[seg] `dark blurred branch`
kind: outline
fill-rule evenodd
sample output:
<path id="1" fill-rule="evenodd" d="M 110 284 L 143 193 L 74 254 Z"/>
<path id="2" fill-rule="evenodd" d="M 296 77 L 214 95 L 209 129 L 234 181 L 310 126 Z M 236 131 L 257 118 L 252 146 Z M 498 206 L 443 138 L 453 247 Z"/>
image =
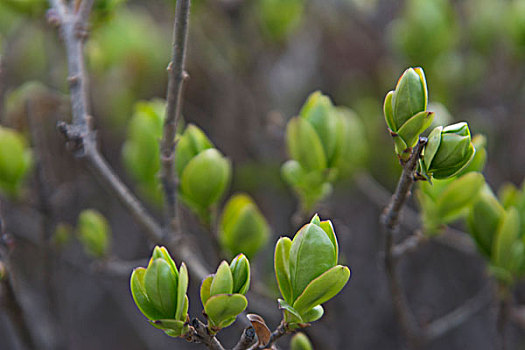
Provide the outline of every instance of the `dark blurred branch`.
<path id="1" fill-rule="evenodd" d="M 421 343 L 421 331 L 409 307 L 402 290 L 400 281 L 397 275 L 396 266 L 396 262 L 393 254 L 394 242 L 394 236 L 397 232 L 399 227 L 399 215 L 410 194 L 410 191 L 414 182 L 414 175 L 420 155 L 426 142 L 426 138 L 420 138 L 417 144 L 412 151 L 411 155 L 404 167 L 396 189 L 382 215 L 380 220 L 386 236 L 385 257 L 385 265 L 394 308 L 397 318 L 399 319 L 400 325 L 410 347 L 418 347 Z"/>
<path id="2" fill-rule="evenodd" d="M 408 253 L 415 251 L 422 244 L 428 241 L 429 237 L 424 235 L 420 231 L 416 231 L 414 235 L 410 236 L 400 243 L 394 245 L 392 249 L 392 255 L 394 259 L 397 259 Z"/>
<path id="3" fill-rule="evenodd" d="M 167 225 L 175 225 L 176 207 L 176 191 L 177 181 L 174 169 L 175 145 L 175 139 L 178 123 L 182 108 L 182 95 L 184 82 L 187 76 L 184 67 L 190 8 L 190 0 L 177 0 L 173 36 L 173 44 L 172 59 L 169 64 L 168 69 L 168 77 L 166 117 L 164 122 L 163 133 L 160 156 L 161 168 L 160 178 L 164 191 L 166 210 Z"/>
<path id="4" fill-rule="evenodd" d="M 507 334 L 506 330 L 508 321 L 511 315 L 511 302 L 512 296 L 507 286 L 500 283 L 498 286 L 498 294 L 499 306 L 497 320 L 497 330 L 499 337 L 500 344 L 499 345 L 501 350 L 507 350 Z"/>
<path id="5" fill-rule="evenodd" d="M 448 314 L 432 322 L 427 326 L 425 328 L 425 338 L 428 340 L 437 339 L 453 329 L 454 329 L 461 325 L 492 302 L 493 298 L 492 289 L 492 284 L 490 284 L 484 288 L 476 295 L 472 298 L 466 301 L 464 304 Z"/>
<path id="6" fill-rule="evenodd" d="M 8 317 L 24 349 L 30 350 L 38 348 L 31 332 L 31 328 L 24 317 L 24 312 L 14 287 L 14 278 L 10 264 L 10 253 L 7 241 L 9 238 L 5 231 L 4 219 L 0 212 L 0 306 L 0 310 L 4 310 Z"/>

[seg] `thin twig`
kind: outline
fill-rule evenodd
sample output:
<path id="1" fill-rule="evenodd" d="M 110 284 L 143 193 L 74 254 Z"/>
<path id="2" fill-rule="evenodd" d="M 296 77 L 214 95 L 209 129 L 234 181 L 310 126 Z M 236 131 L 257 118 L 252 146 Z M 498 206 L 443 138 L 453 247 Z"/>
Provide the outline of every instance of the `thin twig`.
<path id="1" fill-rule="evenodd" d="M 392 254 L 394 259 L 397 259 L 406 254 L 414 251 L 422 244 L 428 241 L 429 237 L 424 235 L 420 231 L 416 231 L 415 234 L 410 236 L 400 243 L 394 245 L 392 249 Z"/>
<path id="2" fill-rule="evenodd" d="M 167 245 L 171 252 L 187 263 L 190 270 L 199 278 L 205 277 L 208 273 L 203 264 L 193 251 L 181 240 L 169 241 L 163 239 L 163 229 L 153 217 L 148 213 L 143 205 L 126 186 L 115 173 L 97 149 L 96 133 L 91 128 L 87 90 L 88 91 L 83 52 L 83 43 L 86 37 L 85 27 L 79 30 L 78 25 L 82 27 L 87 19 L 87 14 L 72 14 L 61 0 L 49 0 L 52 7 L 52 12 L 48 14 L 48 18 L 51 22 L 59 25 L 64 39 L 69 72 L 70 92 L 73 118 L 73 122 L 70 126 L 63 122 L 58 124 L 58 128 L 66 138 L 68 146 L 72 150 L 76 157 L 84 160 L 95 175 L 110 192 L 117 197 L 141 227 L 152 242 Z"/>
<path id="3" fill-rule="evenodd" d="M 254 343 L 256 338 L 256 334 L 254 328 L 250 326 L 250 327 L 245 328 L 240 339 L 237 344 L 236 344 L 232 350 L 246 350 L 250 348 L 250 346 Z"/>
<path id="4" fill-rule="evenodd" d="M 209 333 L 208 327 L 198 319 L 196 318 L 191 321 L 190 326 L 190 333 L 187 339 L 188 341 L 202 343 L 210 349 L 215 350 L 226 350 L 219 341 L 214 335 Z"/>
<path id="5" fill-rule="evenodd" d="M 166 225 L 175 225 L 176 207 L 176 191 L 177 181 L 174 169 L 175 145 L 175 139 L 177 127 L 182 108 L 182 95 L 184 82 L 187 75 L 184 70 L 185 55 L 188 32 L 188 27 L 190 8 L 190 0 L 177 0 L 173 36 L 173 46 L 172 59 L 168 67 L 168 77 L 166 117 L 164 123 L 160 154 L 161 168 L 160 178 L 164 191 L 166 210 Z"/>
<path id="6" fill-rule="evenodd" d="M 484 288 L 476 295 L 472 298 L 468 300 L 461 306 L 444 316 L 431 322 L 425 329 L 425 338 L 428 340 L 436 339 L 461 325 L 493 301 L 492 284 L 490 284 Z"/>
<path id="7" fill-rule="evenodd" d="M 421 152 L 426 142 L 426 138 L 420 138 L 413 150 L 410 157 L 404 166 L 402 173 L 395 192 L 391 198 L 381 217 L 381 223 L 385 232 L 386 237 L 385 258 L 385 265 L 394 308 L 404 334 L 408 342 L 411 347 L 418 347 L 421 342 L 421 331 L 410 309 L 403 293 L 396 269 L 396 262 L 393 255 L 394 239 L 394 235 L 397 231 L 399 225 L 398 221 L 400 213 L 409 196 L 411 188 L 414 182 L 414 175 Z"/>

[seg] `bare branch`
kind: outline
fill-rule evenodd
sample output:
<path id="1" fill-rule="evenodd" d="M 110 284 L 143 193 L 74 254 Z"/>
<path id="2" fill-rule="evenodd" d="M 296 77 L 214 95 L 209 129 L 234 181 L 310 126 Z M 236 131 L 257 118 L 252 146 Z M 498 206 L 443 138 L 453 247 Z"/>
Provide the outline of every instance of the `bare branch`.
<path id="1" fill-rule="evenodd" d="M 381 217 L 381 223 L 385 232 L 386 237 L 385 256 L 385 265 L 394 308 L 396 315 L 400 322 L 400 325 L 408 342 L 411 347 L 418 347 L 422 341 L 421 332 L 420 328 L 409 307 L 402 289 L 401 284 L 397 275 L 396 264 L 393 253 L 394 241 L 394 234 L 398 231 L 400 213 L 405 203 L 409 196 L 411 188 L 414 182 L 414 175 L 419 158 L 423 148 L 426 143 L 426 138 L 420 138 L 410 157 L 404 166 L 402 173 L 395 192 L 391 198 Z"/>
<path id="2" fill-rule="evenodd" d="M 94 0 L 82 0 L 79 7 L 77 14 L 77 28 L 80 30 L 84 30 L 87 24 L 88 19 L 94 2 Z"/>
<path id="3" fill-rule="evenodd" d="M 425 329 L 425 338 L 429 340 L 436 339 L 461 325 L 482 309 L 490 304 L 493 300 L 492 289 L 492 284 L 489 284 L 472 298 L 466 301 L 464 304 L 448 314 L 430 323 Z"/>
<path id="4" fill-rule="evenodd" d="M 69 72 L 70 92 L 73 118 L 73 122 L 70 126 L 63 122 L 58 124 L 58 128 L 66 138 L 68 146 L 78 158 L 84 159 L 94 174 L 108 190 L 112 194 L 116 196 L 148 236 L 150 240 L 158 244 L 167 245 L 171 252 L 187 263 L 190 270 L 199 278 L 205 277 L 208 273 L 203 264 L 193 251 L 188 248 L 184 241 L 170 241 L 164 240 L 163 229 L 158 223 L 146 210 L 143 205 L 126 186 L 116 174 L 99 152 L 97 148 L 96 134 L 91 127 L 88 99 L 88 84 L 85 69 L 83 51 L 83 42 L 85 38 L 85 33 L 79 33 L 77 26 L 78 17 L 69 11 L 61 0 L 49 0 L 52 7 L 52 13 L 48 14 L 50 21 L 59 25 L 65 44 Z M 83 21 L 88 19 L 87 13 L 78 12 Z M 88 11 L 90 7 L 88 0 L 84 0 L 86 6 L 84 11 Z"/>
<path id="5" fill-rule="evenodd" d="M 416 231 L 414 235 L 410 236 L 400 243 L 393 246 L 392 251 L 392 255 L 395 260 L 406 254 L 414 251 L 422 244 L 428 241 L 429 237 L 424 235 L 420 231 Z"/>
<path id="6" fill-rule="evenodd" d="M 190 328 L 190 333 L 187 339 L 188 341 L 202 343 L 210 349 L 215 350 L 225 350 L 225 349 L 215 336 L 211 334 L 205 324 L 200 321 L 200 320 L 196 318 L 191 321 Z"/>
<path id="7" fill-rule="evenodd" d="M 246 350 L 250 348 L 250 346 L 254 343 L 256 338 L 256 334 L 254 328 L 250 326 L 250 327 L 245 328 L 240 339 L 237 344 L 236 344 L 232 350 Z"/>
<path id="8" fill-rule="evenodd" d="M 188 32 L 188 27 L 190 8 L 190 0 L 179 0 L 176 7 L 173 37 L 173 46 L 172 59 L 169 64 L 168 69 L 168 77 L 166 117 L 164 123 L 160 154 L 161 168 L 160 178 L 164 190 L 166 210 L 166 215 L 167 225 L 174 225 L 176 210 L 176 190 L 177 182 L 174 167 L 175 138 L 178 123 L 182 108 L 182 95 L 184 82 L 187 76 L 184 70 L 185 55 Z"/>

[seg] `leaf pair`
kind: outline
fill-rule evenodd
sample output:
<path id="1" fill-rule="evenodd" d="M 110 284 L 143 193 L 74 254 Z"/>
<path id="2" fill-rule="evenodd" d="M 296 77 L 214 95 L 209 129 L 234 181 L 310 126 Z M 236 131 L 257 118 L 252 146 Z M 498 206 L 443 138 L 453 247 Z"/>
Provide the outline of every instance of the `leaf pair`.
<path id="1" fill-rule="evenodd" d="M 184 263 L 182 263 L 179 270 L 165 247 L 160 247 L 156 246 L 154 250 L 147 268 L 137 268 L 133 271 L 130 283 L 132 295 L 137 306 L 144 315 L 150 320 L 151 324 L 157 328 L 164 330 L 168 335 L 176 337 L 185 335 L 188 329 L 186 322 L 188 315 L 189 300 L 186 294 L 188 286 L 188 272 Z"/>
<path id="2" fill-rule="evenodd" d="M 295 236 L 293 241 L 286 237 L 280 238 L 275 247 L 274 266 L 279 288 L 284 299 L 279 301 L 281 307 L 284 311 L 289 323 L 302 323 L 315 321 L 321 317 L 323 313 L 322 304 L 336 295 L 346 284 L 350 277 L 350 270 L 345 266 L 337 265 L 338 253 L 338 245 L 331 221 L 321 221 L 316 214 L 311 222 L 300 229 Z"/>
<path id="3" fill-rule="evenodd" d="M 244 311 L 247 306 L 247 300 L 244 295 L 248 291 L 250 282 L 250 267 L 248 259 L 242 254 L 238 254 L 229 265 L 225 260 L 220 264 L 215 274 L 209 276 L 203 280 L 201 287 L 200 294 L 205 313 L 207 317 L 211 331 L 215 332 L 232 324 L 235 320 L 237 315 Z"/>

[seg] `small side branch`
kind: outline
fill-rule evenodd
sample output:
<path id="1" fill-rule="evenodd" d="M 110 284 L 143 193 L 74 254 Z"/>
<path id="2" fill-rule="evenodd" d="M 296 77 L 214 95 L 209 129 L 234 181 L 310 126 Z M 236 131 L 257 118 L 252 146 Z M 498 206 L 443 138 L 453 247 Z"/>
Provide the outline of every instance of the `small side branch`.
<path id="1" fill-rule="evenodd" d="M 476 295 L 472 298 L 466 301 L 464 304 L 448 314 L 430 323 L 425 329 L 425 338 L 428 340 L 436 339 L 461 325 L 485 307 L 489 305 L 493 300 L 492 289 L 492 285 L 489 285 L 483 289 Z"/>
<path id="2" fill-rule="evenodd" d="M 191 321 L 190 328 L 190 333 L 187 339 L 188 341 L 201 343 L 208 347 L 208 349 L 217 350 L 225 350 L 225 349 L 216 337 L 209 332 L 205 324 L 196 318 Z"/>
<path id="3" fill-rule="evenodd" d="M 161 168 L 160 178 L 164 191 L 166 210 L 166 215 L 167 225 L 175 225 L 176 207 L 176 191 L 177 181 L 174 169 L 175 145 L 175 139 L 177 127 L 179 121 L 182 108 L 182 95 L 184 82 L 187 76 L 184 69 L 188 31 L 188 27 L 190 8 L 190 0 L 178 0 L 176 7 L 173 37 L 173 46 L 172 59 L 169 64 L 168 69 L 168 77 L 166 117 L 164 123 L 160 154 Z"/>

